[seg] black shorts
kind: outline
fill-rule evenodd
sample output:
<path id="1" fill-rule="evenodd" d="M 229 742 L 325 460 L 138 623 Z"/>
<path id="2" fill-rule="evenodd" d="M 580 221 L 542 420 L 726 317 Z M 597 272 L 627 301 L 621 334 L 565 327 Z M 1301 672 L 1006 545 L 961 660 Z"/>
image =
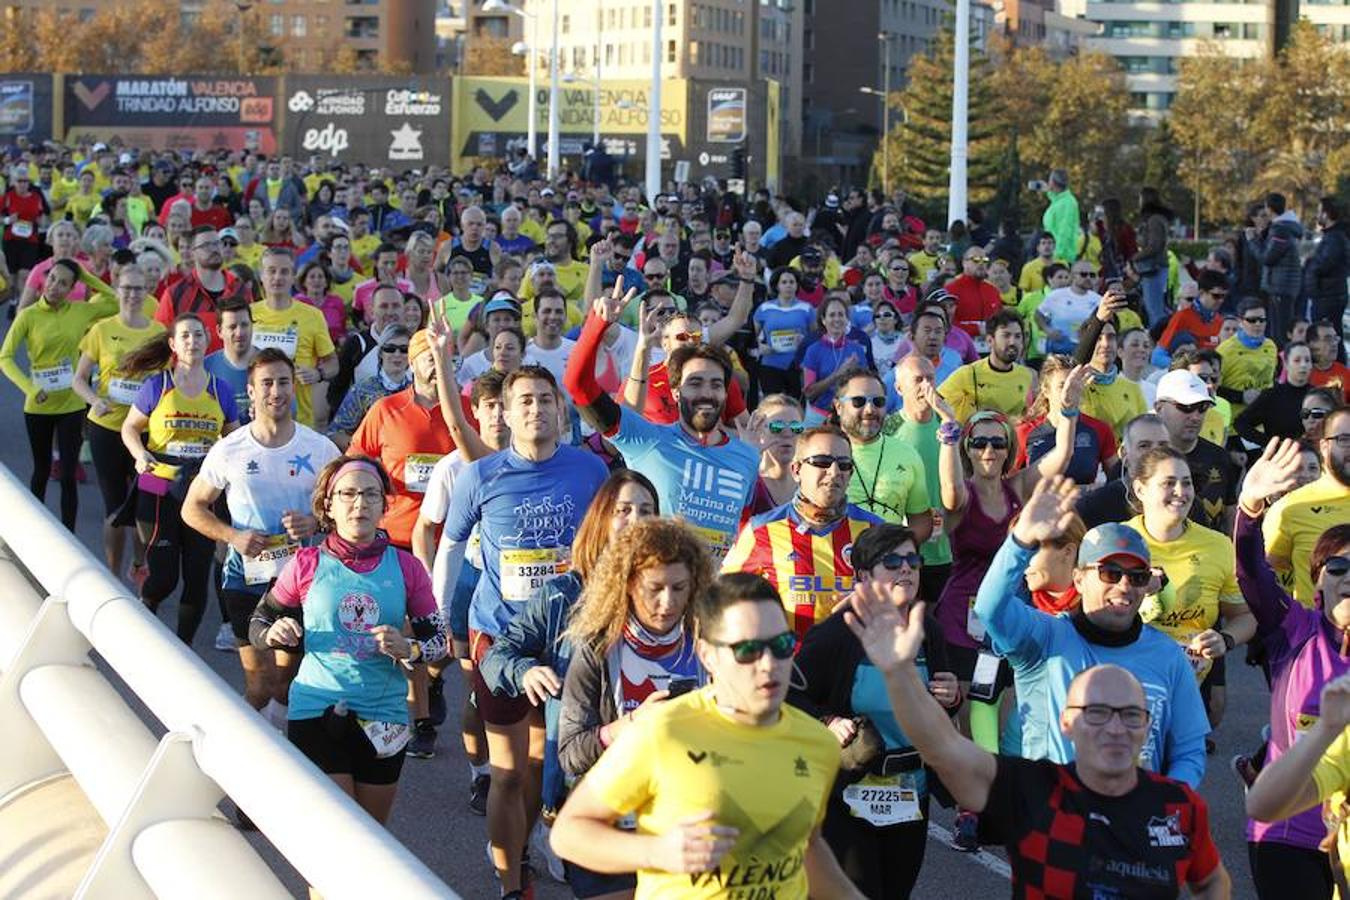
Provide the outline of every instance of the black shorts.
<path id="1" fill-rule="evenodd" d="M 332 775 L 350 775 L 357 783 L 373 785 L 389 785 L 397 782 L 405 759 L 406 750 L 384 758 L 377 757 L 373 746 L 359 726 L 354 715 L 339 717 L 327 712 L 317 718 L 288 721 L 287 734 L 290 741 L 325 773 Z"/>
<path id="2" fill-rule="evenodd" d="M 22 240 L 4 241 L 4 254 L 11 273 L 17 279 L 20 270 L 32 270 L 43 259 L 43 244 Z M 24 290 L 24 284 L 16 284 L 12 286 L 16 297 Z"/>
<path id="3" fill-rule="evenodd" d="M 1200 685 L 1200 692 L 1203 700 L 1208 706 L 1212 688 L 1217 687 L 1226 687 L 1226 655 L 1214 661 L 1207 675 Z"/>
<path id="4" fill-rule="evenodd" d="M 249 622 L 261 596 L 246 591 L 220 588 L 219 595 L 224 604 L 228 619 L 238 647 L 248 646 Z"/>
<path id="5" fill-rule="evenodd" d="M 972 679 L 980 651 L 976 649 L 958 646 L 947 643 L 947 657 L 949 665 L 958 680 L 967 685 Z M 1013 680 L 1011 669 L 1006 660 L 1000 660 L 995 682 L 995 696 L 1000 695 L 1004 689 L 1012 686 Z"/>

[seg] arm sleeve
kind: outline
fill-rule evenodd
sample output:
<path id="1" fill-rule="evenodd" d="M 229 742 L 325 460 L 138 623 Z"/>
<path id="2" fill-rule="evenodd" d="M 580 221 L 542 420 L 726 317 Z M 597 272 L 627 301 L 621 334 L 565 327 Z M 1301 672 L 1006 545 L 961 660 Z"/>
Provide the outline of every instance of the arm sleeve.
<path id="1" fill-rule="evenodd" d="M 1192 669 L 1179 650 L 1175 655 L 1171 681 L 1169 724 L 1165 740 L 1165 774 L 1198 789 L 1206 768 L 1205 738 L 1210 732 L 1207 715 Z"/>
<path id="2" fill-rule="evenodd" d="M 481 509 L 478 498 L 480 482 L 480 464 L 471 463 L 457 475 L 457 487 L 452 496 L 445 515 L 443 535 L 447 540 L 459 542 L 468 540 L 474 526 L 479 522 Z"/>
<path id="3" fill-rule="evenodd" d="M 592 313 L 588 315 L 564 372 L 564 386 L 572 400 L 590 424 L 606 436 L 611 435 L 618 426 L 621 418 L 621 408 L 600 386 L 595 377 L 595 366 L 600 344 L 607 326 L 603 320 Z"/>
<path id="4" fill-rule="evenodd" d="M 445 656 L 447 650 L 446 625 L 436 601 L 429 576 L 419 561 L 407 551 L 398 550 L 397 555 L 405 586 L 407 614 L 414 637 L 422 643 L 422 661 L 433 662 Z"/>
<path id="5" fill-rule="evenodd" d="M 1274 572 L 1267 561 L 1259 521 L 1248 516 L 1239 505 L 1236 514 L 1234 533 L 1236 568 L 1236 582 L 1257 622 L 1258 634 L 1263 637 L 1276 631 L 1283 625 L 1290 608 L 1290 598 L 1279 585 Z"/>
<path id="6" fill-rule="evenodd" d="M 282 617 L 290 617 L 299 620 L 298 609 L 281 605 L 276 600 L 272 592 L 268 591 L 260 600 L 249 620 L 249 640 L 251 645 L 258 650 L 270 650 L 266 641 L 266 635 L 272 624 Z"/>
<path id="7" fill-rule="evenodd" d="M 1220 854 L 1211 834 L 1207 802 L 1192 791 L 1188 791 L 1193 816 L 1190 840 L 1191 853 L 1187 869 L 1186 879 L 1189 884 L 1195 884 L 1209 877 L 1221 863 Z"/>
<path id="8" fill-rule="evenodd" d="M 1252 444 L 1263 446 L 1266 442 L 1264 435 L 1256 430 L 1258 426 L 1264 427 L 1266 420 L 1266 407 L 1269 402 L 1269 395 L 1268 391 L 1263 391 L 1252 403 L 1245 407 L 1234 421 L 1232 426 L 1234 431 L 1238 436 Z"/>
<path id="9" fill-rule="evenodd" d="M 995 649 L 1005 655 L 1014 655 L 1026 659 L 1038 659 L 1049 640 L 1050 617 L 1030 607 L 1024 600 L 1025 590 L 1021 577 L 1034 555 L 1035 550 L 1022 547 L 1010 534 L 994 557 L 977 593 L 975 611 L 986 628 Z"/>
<path id="10" fill-rule="evenodd" d="M 1095 346 L 1105 325 L 1094 313 L 1088 319 L 1080 334 L 1074 355 L 1074 361 L 1076 365 L 1085 365 L 1089 363 L 1095 350 Z"/>

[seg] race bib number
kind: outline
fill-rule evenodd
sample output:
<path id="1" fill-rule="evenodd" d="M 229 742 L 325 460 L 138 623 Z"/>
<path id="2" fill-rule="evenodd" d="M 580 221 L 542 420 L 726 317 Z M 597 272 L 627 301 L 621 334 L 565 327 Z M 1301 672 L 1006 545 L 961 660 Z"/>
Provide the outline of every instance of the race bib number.
<path id="1" fill-rule="evenodd" d="M 866 776 L 860 781 L 845 788 L 842 797 L 854 817 L 860 818 L 875 826 L 886 826 L 908 822 L 922 821 L 923 817 L 916 773 L 909 772 L 887 776 Z"/>
<path id="2" fill-rule="evenodd" d="M 295 358 L 298 346 L 298 332 L 292 328 L 281 332 L 271 331 L 254 331 L 253 338 L 253 346 L 259 350 L 270 348 L 278 349 L 285 353 L 291 360 Z"/>
<path id="3" fill-rule="evenodd" d="M 983 623 L 979 618 L 975 611 L 976 597 L 970 597 L 968 603 L 966 626 L 967 632 L 971 639 L 977 643 L 983 642 L 986 634 L 986 630 Z"/>
<path id="4" fill-rule="evenodd" d="M 798 347 L 801 337 L 799 332 L 792 330 L 771 330 L 769 336 L 769 343 L 771 350 L 775 353 L 794 353 Z"/>
<path id="5" fill-rule="evenodd" d="M 417 493 L 425 493 L 428 487 L 432 471 L 437 462 L 443 457 L 439 454 L 410 454 L 405 458 L 404 475 L 405 488 L 410 492 Z"/>
<path id="6" fill-rule="evenodd" d="M 1197 683 L 1203 682 L 1210 672 L 1213 666 L 1213 661 L 1194 651 L 1189 646 L 1189 641 L 1184 643 L 1179 641 L 1193 670 Z"/>
<path id="7" fill-rule="evenodd" d="M 973 342 L 977 352 L 981 356 L 987 356 L 990 348 L 990 343 L 988 337 L 984 335 L 980 335 L 973 338 Z"/>
<path id="8" fill-rule="evenodd" d="M 500 574 L 501 594 L 504 601 L 516 603 L 526 602 L 534 597 L 545 582 L 568 571 L 570 560 L 566 548 L 544 548 L 520 549 L 503 549 L 500 554 Z"/>
<path id="9" fill-rule="evenodd" d="M 207 454 L 210 448 L 209 444 L 203 442 L 175 440 L 167 442 L 164 449 L 165 455 L 180 457 L 187 459 L 203 459 Z"/>
<path id="10" fill-rule="evenodd" d="M 70 389 L 73 383 L 73 365 L 67 360 L 55 366 L 43 368 L 35 368 L 31 370 L 31 379 L 40 389 L 48 393 L 59 390 Z"/>
<path id="11" fill-rule="evenodd" d="M 142 385 L 142 381 L 127 378 L 111 377 L 107 385 L 107 395 L 110 400 L 119 404 L 131 406 Z"/>
<path id="12" fill-rule="evenodd" d="M 34 229 L 33 223 L 25 220 L 17 220 L 12 223 L 11 228 L 12 233 L 15 238 L 25 239 L 32 236 Z"/>
<path id="13" fill-rule="evenodd" d="M 693 530 L 704 539 L 712 556 L 714 565 L 719 565 L 729 552 L 734 536 L 730 533 L 707 527 L 693 526 Z"/>
<path id="14" fill-rule="evenodd" d="M 395 755 L 407 745 L 411 738 L 411 729 L 407 724 L 358 719 L 358 723 L 373 747 L 378 758 L 385 758 Z"/>
<path id="15" fill-rule="evenodd" d="M 255 557 L 243 557 L 244 580 L 247 585 L 267 584 L 277 578 L 287 562 L 300 548 L 299 542 L 291 540 L 284 535 L 268 535 L 266 547 Z"/>

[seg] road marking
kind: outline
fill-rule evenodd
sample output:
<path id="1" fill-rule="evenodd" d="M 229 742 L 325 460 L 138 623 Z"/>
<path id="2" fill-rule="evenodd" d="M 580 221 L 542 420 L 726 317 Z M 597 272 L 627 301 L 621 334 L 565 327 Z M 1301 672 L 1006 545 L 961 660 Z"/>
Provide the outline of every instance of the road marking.
<path id="1" fill-rule="evenodd" d="M 974 853 L 961 853 L 961 855 L 991 872 L 1007 880 L 1011 879 L 1011 872 L 1009 864 L 1001 858 L 984 850 L 980 850 Z M 930 838 L 945 846 L 950 847 L 951 830 L 930 821 L 928 825 L 928 833 Z"/>

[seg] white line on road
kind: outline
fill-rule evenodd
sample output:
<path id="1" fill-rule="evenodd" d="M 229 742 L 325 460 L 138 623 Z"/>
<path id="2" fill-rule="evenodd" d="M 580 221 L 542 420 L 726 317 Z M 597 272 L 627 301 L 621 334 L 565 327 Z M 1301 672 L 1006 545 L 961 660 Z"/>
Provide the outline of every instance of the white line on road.
<path id="1" fill-rule="evenodd" d="M 1006 861 L 995 855 L 983 850 L 972 853 L 964 853 L 963 856 L 1002 878 L 1010 880 L 1011 874 L 1010 866 Z M 928 833 L 930 838 L 945 846 L 950 847 L 951 833 L 949 829 L 930 821 L 928 825 Z"/>

